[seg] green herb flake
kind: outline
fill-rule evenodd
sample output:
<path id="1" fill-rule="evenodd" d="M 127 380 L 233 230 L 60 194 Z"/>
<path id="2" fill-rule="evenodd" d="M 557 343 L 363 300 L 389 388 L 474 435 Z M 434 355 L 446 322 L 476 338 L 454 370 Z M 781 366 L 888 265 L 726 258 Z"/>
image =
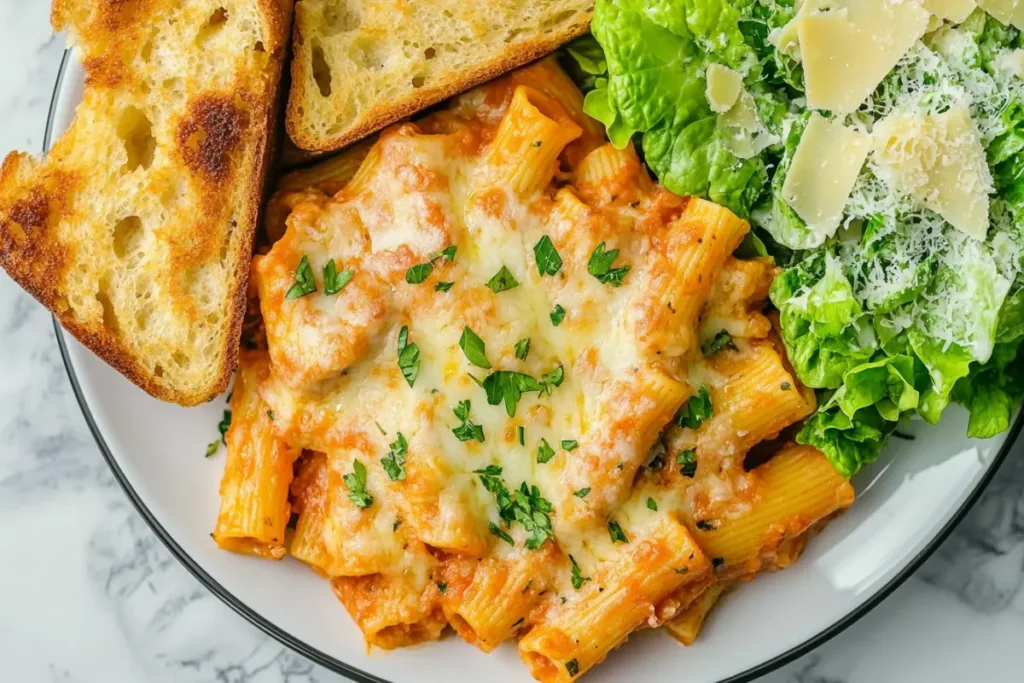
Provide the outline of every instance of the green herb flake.
<path id="1" fill-rule="evenodd" d="M 493 522 L 490 522 L 488 527 L 491 534 L 496 536 L 510 545 L 514 546 L 515 544 L 513 538 L 506 532 Z"/>
<path id="2" fill-rule="evenodd" d="M 573 495 L 581 499 L 585 498 L 591 491 L 591 487 L 586 487 L 581 489 L 574 491 Z"/>
<path id="3" fill-rule="evenodd" d="M 652 498 L 648 496 L 646 503 L 648 509 L 653 511 L 657 511 L 658 507 L 656 501 Z"/>
<path id="4" fill-rule="evenodd" d="M 218 424 L 218 432 L 221 438 L 221 442 L 226 446 L 226 435 L 230 427 L 232 420 L 232 412 L 229 410 L 224 410 L 221 421 Z"/>
<path id="5" fill-rule="evenodd" d="M 728 331 L 723 329 L 717 333 L 712 340 L 701 345 L 701 351 L 704 356 L 710 356 L 726 348 L 733 350 L 737 348 L 733 340 L 732 336 Z"/>
<path id="6" fill-rule="evenodd" d="M 500 269 L 486 284 L 489 289 L 496 294 L 519 286 L 519 283 L 504 264 Z"/>
<path id="7" fill-rule="evenodd" d="M 676 459 L 677 464 L 681 466 L 680 470 L 682 475 L 690 478 L 694 478 L 697 467 L 696 451 L 693 447 L 680 452 Z"/>
<path id="8" fill-rule="evenodd" d="M 406 478 L 405 462 L 408 451 L 408 444 L 406 439 L 402 433 L 398 432 L 395 441 L 390 444 L 390 450 L 380 462 L 383 468 L 391 481 L 400 481 Z"/>
<path id="9" fill-rule="evenodd" d="M 516 342 L 515 347 L 515 355 L 518 360 L 525 361 L 528 356 L 530 348 L 530 338 L 525 338 Z"/>
<path id="10" fill-rule="evenodd" d="M 561 440 L 561 447 L 568 452 L 572 452 L 578 448 L 578 442 L 575 440 Z"/>
<path id="11" fill-rule="evenodd" d="M 455 282 L 439 282 L 434 285 L 434 290 L 438 292 L 448 292 L 453 286 Z"/>
<path id="12" fill-rule="evenodd" d="M 620 252 L 617 248 L 606 252 L 606 244 L 602 241 L 592 253 L 587 266 L 588 273 L 595 277 L 599 282 L 617 287 L 622 285 L 624 279 L 630 270 L 630 265 L 617 268 L 611 268 Z"/>
<path id="13" fill-rule="evenodd" d="M 419 373 L 420 365 L 420 353 L 418 347 L 415 343 L 408 344 L 408 326 L 403 326 L 400 331 L 398 342 L 398 366 L 410 387 L 413 387 Z"/>
<path id="14" fill-rule="evenodd" d="M 275 414 L 273 410 L 267 410 L 266 413 L 268 417 L 271 421 L 275 421 Z"/>
<path id="15" fill-rule="evenodd" d="M 208 458 L 214 455 L 219 450 L 220 446 L 220 440 L 215 440 L 208 444 L 205 454 L 205 457 Z"/>
<path id="16" fill-rule="evenodd" d="M 627 543 L 629 542 L 627 537 L 621 528 L 618 522 L 609 520 L 608 525 L 607 524 L 610 537 L 613 543 Z"/>
<path id="17" fill-rule="evenodd" d="M 453 262 L 457 251 L 457 245 L 450 245 L 440 252 L 440 254 L 431 261 L 435 263 L 438 258 L 444 258 L 448 262 Z"/>
<path id="18" fill-rule="evenodd" d="M 298 265 L 294 275 L 295 282 L 286 294 L 286 300 L 290 300 L 297 299 L 317 291 L 313 273 L 311 266 L 307 257 L 303 256 Z"/>
<path id="19" fill-rule="evenodd" d="M 553 308 L 549 315 L 551 323 L 557 328 L 564 320 L 566 313 L 565 309 L 559 304 Z"/>
<path id="20" fill-rule="evenodd" d="M 354 270 L 349 269 L 337 273 L 335 262 L 332 258 L 323 268 L 324 290 L 325 296 L 332 296 L 339 292 L 351 281 L 354 276 Z"/>
<path id="21" fill-rule="evenodd" d="M 472 403 L 468 400 L 462 400 L 453 410 L 455 416 L 463 423 L 459 426 L 452 429 L 453 434 L 462 442 L 473 440 L 484 442 L 485 438 L 482 426 L 474 423 L 469 418 Z"/>
<path id="22" fill-rule="evenodd" d="M 706 386 L 702 385 L 696 394 L 690 397 L 677 414 L 674 421 L 680 427 L 684 428 L 697 429 L 705 421 L 713 415 L 713 408 L 710 394 Z"/>
<path id="23" fill-rule="evenodd" d="M 549 236 L 544 235 L 533 247 L 538 270 L 541 276 L 553 276 L 558 273 L 563 264 L 562 260 Z"/>
<path id="24" fill-rule="evenodd" d="M 551 395 L 554 387 L 558 387 L 564 382 L 564 368 L 561 364 L 557 368 L 541 376 L 541 383 L 546 394 L 549 396 Z"/>
<path id="25" fill-rule="evenodd" d="M 371 506 L 374 500 L 373 496 L 366 491 L 367 475 L 367 470 L 360 460 L 356 459 L 353 463 L 353 472 L 343 476 L 343 481 L 348 489 L 348 498 L 359 508 L 367 508 Z"/>
<path id="26" fill-rule="evenodd" d="M 481 384 L 487 395 L 488 405 L 498 405 L 504 401 L 508 417 L 515 417 L 518 403 L 524 393 L 544 391 L 544 385 L 529 375 L 512 371 L 495 371 L 486 377 Z"/>
<path id="27" fill-rule="evenodd" d="M 577 659 L 574 658 L 566 663 L 565 667 L 569 675 L 574 677 L 579 674 L 579 665 Z"/>
<path id="28" fill-rule="evenodd" d="M 471 328 L 465 326 L 459 341 L 460 347 L 471 364 L 479 368 L 488 369 L 492 367 L 486 357 L 485 348 L 485 343 Z"/>
<path id="29" fill-rule="evenodd" d="M 436 583 L 436 585 L 440 593 L 443 595 L 445 594 L 448 588 L 448 583 L 440 581 Z"/>
<path id="30" fill-rule="evenodd" d="M 545 439 L 542 439 L 537 451 L 537 462 L 540 464 L 544 464 L 550 461 L 555 456 L 555 451 Z"/>
<path id="31" fill-rule="evenodd" d="M 582 587 L 584 583 L 591 580 L 589 576 L 583 576 L 580 567 L 573 557 L 570 553 L 569 558 L 571 562 L 571 582 L 574 589 L 578 590 Z"/>
<path id="32" fill-rule="evenodd" d="M 517 427 L 518 442 L 521 447 L 525 445 L 525 427 L 521 425 Z"/>
<path id="33" fill-rule="evenodd" d="M 429 262 L 415 265 L 410 268 L 406 271 L 405 278 L 406 282 L 410 284 L 421 284 L 429 277 L 433 270 L 433 263 Z"/>

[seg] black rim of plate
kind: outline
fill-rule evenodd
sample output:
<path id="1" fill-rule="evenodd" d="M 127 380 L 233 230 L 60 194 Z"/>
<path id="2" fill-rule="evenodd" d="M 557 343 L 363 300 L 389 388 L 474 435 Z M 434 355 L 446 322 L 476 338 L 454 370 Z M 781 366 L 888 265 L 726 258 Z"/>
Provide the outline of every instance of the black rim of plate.
<path id="1" fill-rule="evenodd" d="M 201 584 L 242 617 L 268 635 L 322 667 L 361 683 L 392 683 L 343 662 L 305 643 L 266 619 L 240 600 L 208 574 L 171 536 L 156 518 L 131 485 L 105 441 L 95 422 L 84 396 L 69 355 L 63 330 L 55 317 L 53 324 L 62 359 L 75 396 L 87 424 L 104 458 L 120 486 L 138 512 L 169 551 Z M 977 501 L 1001 466 L 1024 426 L 1024 410 L 1021 410 L 989 468 L 958 510 L 922 551 L 870 598 L 830 626 L 795 647 L 743 672 L 723 680 L 718 683 L 748 683 L 810 652 L 838 635 L 867 614 L 904 583 L 945 540 Z M 49 110 L 43 144 L 44 152 L 50 148 L 57 103 L 72 50 L 66 50 L 60 66 Z"/>

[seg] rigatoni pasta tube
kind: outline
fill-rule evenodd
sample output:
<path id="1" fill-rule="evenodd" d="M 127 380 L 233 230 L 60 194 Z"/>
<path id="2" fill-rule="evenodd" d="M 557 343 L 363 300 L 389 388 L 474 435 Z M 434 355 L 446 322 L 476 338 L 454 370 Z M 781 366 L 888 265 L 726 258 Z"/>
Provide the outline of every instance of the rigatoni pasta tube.
<path id="1" fill-rule="evenodd" d="M 711 585 L 692 602 L 680 615 L 665 623 L 666 630 L 676 639 L 684 645 L 690 645 L 695 641 L 701 630 L 708 614 L 731 584 L 724 582 L 718 582 Z"/>
<path id="2" fill-rule="evenodd" d="M 581 134 L 581 129 L 568 115 L 557 100 L 533 88 L 518 86 L 515 90 L 509 110 L 500 124 L 488 156 L 488 166 L 494 183 L 499 186 L 508 187 L 519 197 L 532 197 L 550 183 L 557 169 L 558 158 L 565 146 Z"/>
<path id="3" fill-rule="evenodd" d="M 692 352 L 697 343 L 697 324 L 717 275 L 724 264 L 749 230 L 749 224 L 725 208 L 697 198 L 691 198 L 681 216 L 666 228 L 668 234 L 651 249 L 643 289 L 653 295 L 638 302 L 638 312 L 634 315 L 638 337 L 648 345 L 647 354 L 651 358 L 684 356 Z"/>
<path id="4" fill-rule="evenodd" d="M 293 463 L 300 452 L 274 437 L 272 431 L 272 420 L 259 394 L 259 385 L 270 373 L 270 361 L 266 352 L 240 350 L 238 372 L 231 403 L 232 421 L 226 436 L 227 454 L 224 471 L 220 486 L 221 504 L 213 537 L 219 546 L 227 550 L 279 560 L 285 554 L 285 531 L 290 518 L 288 495 Z"/>
<path id="5" fill-rule="evenodd" d="M 698 459 L 706 451 L 721 451 L 726 448 L 742 454 L 765 439 L 773 438 L 783 429 L 810 415 L 816 407 L 813 392 L 805 391 L 785 366 L 785 362 L 771 341 L 753 341 L 738 353 L 719 353 L 710 359 L 709 366 L 719 376 L 725 378 L 718 387 L 715 382 L 711 388 L 714 416 L 701 428 L 698 439 Z"/>
<path id="6" fill-rule="evenodd" d="M 408 520 L 415 529 L 418 538 L 433 547 L 443 550 L 474 556 L 481 556 L 489 549 L 491 537 L 486 524 L 481 515 L 474 513 L 464 487 L 457 486 L 452 481 L 452 473 L 439 446 L 431 441 L 414 436 L 410 439 L 406 467 L 407 476 L 401 487 Z"/>
<path id="7" fill-rule="evenodd" d="M 440 605 L 439 592 L 431 577 L 436 562 L 421 543 L 411 542 L 403 560 L 387 572 L 368 576 L 335 578 L 331 583 L 335 593 L 361 630 L 368 645 L 390 650 L 396 648 L 438 639 L 447 623 Z"/>
<path id="8" fill-rule="evenodd" d="M 547 567 L 557 560 L 554 544 L 548 543 L 536 551 L 520 549 L 502 557 L 493 555 L 477 561 L 465 560 L 446 568 L 446 576 L 451 576 L 443 604 L 449 623 L 465 641 L 489 653 L 502 642 L 512 637 L 524 622 L 546 586 Z"/>
<path id="9" fill-rule="evenodd" d="M 326 522 L 326 500 L 328 485 L 328 468 L 326 456 L 321 453 L 303 454 L 300 461 L 301 467 L 292 486 L 294 508 L 299 512 L 295 530 L 289 541 L 288 550 L 293 557 L 308 564 L 321 573 L 325 573 L 330 563 L 330 556 L 326 549 L 323 538 L 324 526 Z"/>
<path id="10" fill-rule="evenodd" d="M 326 500 L 326 522 L 323 533 L 324 543 L 330 558 L 326 571 L 331 576 L 362 576 L 384 572 L 398 563 L 404 553 L 402 533 L 396 533 L 397 514 L 388 494 L 388 484 L 383 469 L 377 465 L 377 457 L 368 438 L 359 438 L 350 448 L 328 453 L 328 494 Z M 344 478 L 354 473 L 357 459 L 363 464 L 367 473 L 365 491 L 373 497 L 373 502 L 364 508 L 357 505 L 350 494 L 354 492 Z"/>
<path id="11" fill-rule="evenodd" d="M 855 493 L 848 480 L 840 476 L 822 453 L 813 447 L 791 444 L 766 463 L 753 470 L 752 474 L 759 480 L 760 494 L 746 514 L 724 521 L 712 529 L 694 528 L 694 536 L 705 553 L 720 565 L 719 576 L 738 576 L 750 574 L 762 568 L 765 557 L 772 560 L 786 539 L 802 534 L 819 520 L 854 503 Z"/>
<path id="12" fill-rule="evenodd" d="M 611 650 L 619 645 L 654 612 L 656 603 L 686 583 L 701 580 L 710 569 L 710 564 L 685 527 L 669 515 L 665 515 L 643 536 L 630 537 L 630 542 L 622 548 L 621 558 L 607 562 L 578 592 L 578 599 L 560 607 L 556 605 L 542 622 L 536 625 L 519 643 L 520 654 L 535 678 L 546 683 L 570 681 L 603 660 Z"/>

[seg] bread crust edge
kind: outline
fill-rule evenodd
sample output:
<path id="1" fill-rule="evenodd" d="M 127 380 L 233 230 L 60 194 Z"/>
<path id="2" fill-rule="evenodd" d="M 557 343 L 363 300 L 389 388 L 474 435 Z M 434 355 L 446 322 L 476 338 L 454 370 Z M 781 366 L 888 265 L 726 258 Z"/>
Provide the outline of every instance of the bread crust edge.
<path id="1" fill-rule="evenodd" d="M 373 107 L 351 127 L 335 136 L 323 139 L 306 136 L 300 127 L 300 117 L 297 110 L 308 96 L 306 89 L 307 80 L 303 59 L 293 59 L 291 67 L 292 81 L 286 116 L 286 131 L 293 143 L 302 150 L 318 153 L 332 152 L 435 104 L 545 56 L 567 42 L 584 34 L 590 29 L 591 15 L 582 13 L 574 22 L 549 36 L 513 45 L 498 59 L 465 71 L 461 77 L 441 86 L 419 90 L 402 99 Z M 295 45 L 301 45 L 304 39 L 297 20 L 293 29 Z"/>

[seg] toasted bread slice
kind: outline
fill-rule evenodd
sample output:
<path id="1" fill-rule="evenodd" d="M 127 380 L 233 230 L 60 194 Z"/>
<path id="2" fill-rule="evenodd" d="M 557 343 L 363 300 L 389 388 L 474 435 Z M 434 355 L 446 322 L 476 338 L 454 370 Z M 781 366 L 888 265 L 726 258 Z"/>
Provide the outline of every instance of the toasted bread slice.
<path id="1" fill-rule="evenodd" d="M 476 3 L 459 0 L 302 0 L 297 4 L 291 86 L 286 123 L 288 134 L 299 148 L 316 151 L 333 151 L 428 106 L 542 56 L 589 29 L 594 0 L 484 0 Z"/>
<path id="2" fill-rule="evenodd" d="M 72 124 L 41 161 L 21 152 L 8 155 L 0 169 L 0 265 L 22 286 L 56 314 L 65 329 L 136 384 L 157 398 L 193 406 L 225 390 L 237 357 L 253 238 L 269 156 L 277 89 L 289 34 L 292 0 L 55 0 L 51 19 L 56 30 L 66 29 L 87 72 L 84 94 Z"/>

